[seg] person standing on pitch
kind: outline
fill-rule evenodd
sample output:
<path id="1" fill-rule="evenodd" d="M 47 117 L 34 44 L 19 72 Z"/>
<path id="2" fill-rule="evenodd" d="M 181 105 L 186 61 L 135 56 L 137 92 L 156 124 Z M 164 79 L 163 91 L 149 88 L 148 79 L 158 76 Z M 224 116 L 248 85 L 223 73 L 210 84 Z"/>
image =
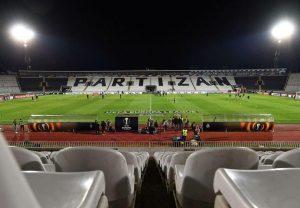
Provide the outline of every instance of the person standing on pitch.
<path id="1" fill-rule="evenodd" d="M 182 141 L 185 141 L 188 134 L 188 130 L 185 128 L 183 128 L 182 133 Z"/>
<path id="2" fill-rule="evenodd" d="M 24 131 L 23 132 L 25 131 L 23 120 L 22 121 L 21 117 L 19 121 L 20 131 Z"/>
<path id="3" fill-rule="evenodd" d="M 176 98 L 174 96 L 173 103 L 176 103 Z"/>
<path id="4" fill-rule="evenodd" d="M 17 122 L 15 118 L 13 121 L 13 127 L 15 132 L 17 132 Z"/>

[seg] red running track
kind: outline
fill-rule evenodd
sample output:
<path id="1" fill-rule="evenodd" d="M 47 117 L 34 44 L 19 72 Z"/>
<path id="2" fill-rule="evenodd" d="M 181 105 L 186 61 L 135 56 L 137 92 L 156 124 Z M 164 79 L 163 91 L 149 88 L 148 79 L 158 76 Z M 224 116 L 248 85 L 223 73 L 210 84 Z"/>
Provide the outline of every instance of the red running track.
<path id="1" fill-rule="evenodd" d="M 161 132 L 154 135 L 125 132 L 108 133 L 100 135 L 96 135 L 94 132 L 88 133 L 57 132 L 23 132 L 15 133 L 10 126 L 4 126 L 4 135 L 8 141 L 22 141 L 26 140 L 33 141 L 158 141 L 171 140 L 173 137 L 180 136 L 180 131 L 169 130 L 165 132 Z M 201 133 L 202 140 L 209 141 L 300 141 L 300 124 L 286 124 L 284 125 L 276 125 L 274 132 L 219 132 Z M 188 137 L 189 141 L 193 136 L 192 132 L 190 131 Z"/>

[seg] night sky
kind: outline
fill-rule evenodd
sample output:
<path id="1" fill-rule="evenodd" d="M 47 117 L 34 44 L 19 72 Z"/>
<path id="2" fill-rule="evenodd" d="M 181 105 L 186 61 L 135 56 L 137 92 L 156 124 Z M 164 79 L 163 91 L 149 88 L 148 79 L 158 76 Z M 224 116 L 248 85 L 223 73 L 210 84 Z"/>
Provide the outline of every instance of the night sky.
<path id="1" fill-rule="evenodd" d="M 0 71 L 21 69 L 23 65 L 23 48 L 11 40 L 8 35 L 9 26 L 16 22 L 23 22 L 33 27 L 37 33 L 36 38 L 30 48 L 33 70 L 120 70 L 152 68 L 157 69 L 187 69 L 191 68 L 206 69 L 266 68 L 273 67 L 273 57 L 276 46 L 275 42 L 270 36 L 270 29 L 275 22 L 282 18 L 288 18 L 298 25 L 300 21 L 300 1 L 278 1 L 274 0 L 246 1 L 241 0 L 207 1 L 198 1 L 194 4 L 183 1 L 161 2 L 149 1 L 141 1 L 137 2 L 127 1 L 118 2 L 106 1 L 18 0 L 0 0 Z M 294 71 L 300 71 L 300 35 L 296 34 L 292 40 L 283 44 L 279 63 L 279 67 L 286 67 Z"/>

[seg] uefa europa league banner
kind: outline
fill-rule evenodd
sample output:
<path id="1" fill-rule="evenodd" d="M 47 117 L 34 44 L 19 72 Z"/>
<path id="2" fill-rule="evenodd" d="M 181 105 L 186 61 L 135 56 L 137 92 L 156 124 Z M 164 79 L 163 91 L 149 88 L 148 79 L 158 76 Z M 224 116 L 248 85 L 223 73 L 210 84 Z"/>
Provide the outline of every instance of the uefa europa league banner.
<path id="1" fill-rule="evenodd" d="M 138 117 L 136 116 L 118 116 L 116 117 L 115 118 L 115 127 L 116 131 L 138 131 Z"/>
<path id="2" fill-rule="evenodd" d="M 203 131 L 210 132 L 208 131 L 215 132 L 227 132 L 225 131 L 232 132 L 266 132 L 273 131 L 274 129 L 274 122 L 203 122 Z"/>

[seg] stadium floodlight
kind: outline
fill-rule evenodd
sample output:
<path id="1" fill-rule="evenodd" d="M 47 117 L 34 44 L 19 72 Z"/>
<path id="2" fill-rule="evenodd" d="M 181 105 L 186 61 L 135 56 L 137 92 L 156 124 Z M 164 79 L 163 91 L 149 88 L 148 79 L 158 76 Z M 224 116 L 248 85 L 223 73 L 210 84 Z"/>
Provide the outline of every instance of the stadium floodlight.
<path id="1" fill-rule="evenodd" d="M 27 26 L 23 24 L 16 24 L 11 27 L 9 32 L 12 38 L 16 41 L 22 44 L 25 50 L 25 61 L 27 69 L 29 69 L 31 68 L 30 63 L 30 58 L 28 55 L 27 49 L 30 42 L 34 39 L 35 35 L 35 32 Z"/>
<path id="2" fill-rule="evenodd" d="M 282 20 L 275 25 L 271 31 L 271 33 L 274 39 L 280 43 L 281 42 L 284 40 L 288 39 L 294 34 L 295 30 L 295 25 L 291 22 L 287 20 Z"/>
<path id="3" fill-rule="evenodd" d="M 14 24 L 10 30 L 10 33 L 12 37 L 15 40 L 22 43 L 24 47 L 27 47 L 30 41 L 32 41 L 35 35 L 34 31 L 29 28 L 28 26 L 21 24 L 16 24 L 15 26 Z"/>
<path id="4" fill-rule="evenodd" d="M 291 21 L 287 20 L 282 20 L 275 24 L 271 31 L 271 34 L 273 38 L 277 41 L 277 46 L 274 57 L 274 68 L 278 68 L 278 63 L 280 52 L 280 46 L 282 41 L 287 40 L 291 38 L 295 32 L 296 29 L 294 24 Z"/>

